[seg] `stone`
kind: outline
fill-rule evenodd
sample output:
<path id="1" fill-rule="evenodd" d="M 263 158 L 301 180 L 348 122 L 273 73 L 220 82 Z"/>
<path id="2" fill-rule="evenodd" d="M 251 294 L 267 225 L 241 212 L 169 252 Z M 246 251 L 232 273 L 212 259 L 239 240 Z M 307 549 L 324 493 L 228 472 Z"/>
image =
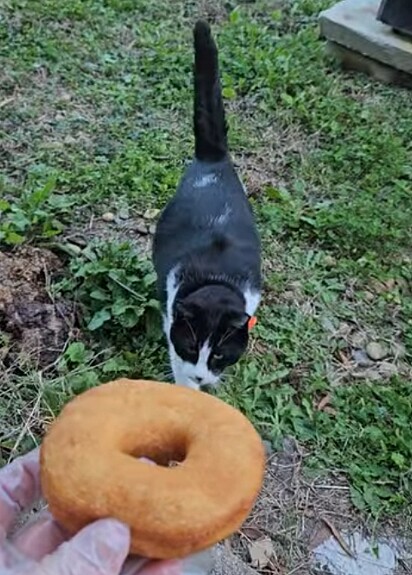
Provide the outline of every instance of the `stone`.
<path id="1" fill-rule="evenodd" d="M 364 332 L 356 331 L 356 332 L 352 333 L 349 338 L 349 342 L 352 347 L 356 349 L 364 349 L 364 348 L 367 343 L 367 336 Z"/>
<path id="2" fill-rule="evenodd" d="M 149 232 L 148 227 L 144 221 L 137 221 L 134 227 L 137 232 L 142 235 L 147 235 Z"/>
<path id="3" fill-rule="evenodd" d="M 343 0 L 321 13 L 319 19 L 322 36 L 333 44 L 349 50 L 354 54 L 358 53 L 361 57 L 365 57 L 389 67 L 412 75 L 412 42 L 396 33 L 389 26 L 377 20 L 380 0 Z"/>
<path id="4" fill-rule="evenodd" d="M 115 219 L 115 215 L 111 212 L 107 212 L 102 215 L 103 222 L 104 221 L 108 223 L 113 222 Z"/>
<path id="5" fill-rule="evenodd" d="M 126 206 L 126 208 L 121 208 L 118 213 L 118 217 L 122 220 L 125 220 L 129 219 L 129 210 Z"/>
<path id="6" fill-rule="evenodd" d="M 382 344 L 378 342 L 372 341 L 367 344 L 366 348 L 366 352 L 371 359 L 375 361 L 378 361 L 384 359 L 388 354 L 388 350 L 385 345 Z"/>
<path id="7" fill-rule="evenodd" d="M 337 262 L 336 258 L 330 255 L 326 255 L 324 258 L 324 262 L 325 266 L 331 268 L 335 267 Z"/>
<path id="8" fill-rule="evenodd" d="M 389 379 L 394 376 L 398 374 L 398 371 L 397 366 L 389 362 L 385 361 L 384 361 L 379 364 L 378 370 L 379 374 L 385 379 Z"/>
<path id="9" fill-rule="evenodd" d="M 151 209 L 147 209 L 144 213 L 144 217 L 145 219 L 154 220 L 157 218 L 160 213 L 160 210 L 158 209 L 153 208 Z"/>
<path id="10" fill-rule="evenodd" d="M 361 349 L 354 349 L 352 352 L 352 357 L 359 367 L 371 367 L 373 364 L 373 362 L 365 351 Z"/>

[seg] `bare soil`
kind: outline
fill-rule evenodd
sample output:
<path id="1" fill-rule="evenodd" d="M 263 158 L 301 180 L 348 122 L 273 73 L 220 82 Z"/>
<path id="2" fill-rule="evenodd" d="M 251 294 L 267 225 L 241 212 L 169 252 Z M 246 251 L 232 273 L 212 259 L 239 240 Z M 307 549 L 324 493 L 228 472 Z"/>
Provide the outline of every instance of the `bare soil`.
<path id="1" fill-rule="evenodd" d="M 25 246 L 10 252 L 0 252 L 0 360 L 6 368 L 19 365 L 19 369 L 28 364 L 41 370 L 52 364 L 61 354 L 74 326 L 74 307 L 68 302 L 54 298 L 49 288 L 51 280 L 62 272 L 63 263 L 55 254 L 48 250 Z"/>

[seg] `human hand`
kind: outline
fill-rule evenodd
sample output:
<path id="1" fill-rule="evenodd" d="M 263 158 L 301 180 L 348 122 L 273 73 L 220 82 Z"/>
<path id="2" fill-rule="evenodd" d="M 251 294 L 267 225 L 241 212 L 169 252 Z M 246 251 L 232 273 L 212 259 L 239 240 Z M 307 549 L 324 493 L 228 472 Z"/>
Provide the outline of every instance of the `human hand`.
<path id="1" fill-rule="evenodd" d="M 198 567 L 205 558 L 200 558 L 200 563 L 190 559 L 179 561 L 149 561 L 133 558 L 127 559 L 130 542 L 130 532 L 128 527 L 113 519 L 100 520 L 84 528 L 74 537 L 70 538 L 48 512 L 42 512 L 13 536 L 8 536 L 19 513 L 32 505 L 41 495 L 39 472 L 39 448 L 17 459 L 0 470 L 0 575 L 187 575 L 193 575 L 206 573 L 201 565 L 199 572 Z"/>

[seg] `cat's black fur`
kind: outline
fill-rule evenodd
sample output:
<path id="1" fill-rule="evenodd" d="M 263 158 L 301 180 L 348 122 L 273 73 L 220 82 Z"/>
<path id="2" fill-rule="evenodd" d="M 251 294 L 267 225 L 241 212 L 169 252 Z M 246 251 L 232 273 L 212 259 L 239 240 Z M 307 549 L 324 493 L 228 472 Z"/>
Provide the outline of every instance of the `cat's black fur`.
<path id="1" fill-rule="evenodd" d="M 257 307 L 261 284 L 260 242 L 253 215 L 242 184 L 237 175 L 228 153 L 226 124 L 220 85 L 217 50 L 208 25 L 201 21 L 196 24 L 194 31 L 195 60 L 194 73 L 194 111 L 195 157 L 186 170 L 175 194 L 162 213 L 157 226 L 153 248 L 153 258 L 158 280 L 159 295 L 165 315 L 165 327 L 174 375 L 177 383 L 195 388 L 205 384 L 216 384 L 223 369 L 237 361 L 246 349 L 248 340 L 248 320 Z"/>

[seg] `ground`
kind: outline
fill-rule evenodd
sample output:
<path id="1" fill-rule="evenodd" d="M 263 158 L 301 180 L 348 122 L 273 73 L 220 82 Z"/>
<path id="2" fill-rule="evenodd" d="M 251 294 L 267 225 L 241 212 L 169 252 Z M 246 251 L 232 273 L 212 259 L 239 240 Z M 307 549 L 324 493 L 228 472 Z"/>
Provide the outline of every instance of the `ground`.
<path id="1" fill-rule="evenodd" d="M 121 375 L 167 379 L 169 371 L 154 292 L 154 277 L 150 262 L 150 240 L 157 214 L 175 187 L 193 147 L 191 124 L 191 27 L 197 16 L 209 16 L 218 41 L 233 157 L 248 189 L 258 221 L 264 248 L 265 294 L 248 356 L 231 372 L 218 394 L 251 418 L 270 448 L 265 488 L 246 527 L 230 541 L 232 548 L 249 563 L 254 541 L 268 538 L 270 561 L 261 561 L 260 573 L 292 574 L 317 572 L 308 565 L 313 538 L 339 534 L 355 526 L 373 533 L 411 537 L 412 384 L 411 379 L 412 336 L 411 257 L 412 110 L 409 91 L 380 84 L 365 76 L 341 72 L 318 35 L 318 12 L 332 3 L 325 0 L 258 0 L 254 2 L 135 0 L 6 0 L 0 7 L 0 118 L 1 122 L 0 285 L 0 448 L 3 463 L 34 446 L 67 399 L 88 387 Z M 410 557 L 398 565 L 399 573 L 411 572 Z"/>

